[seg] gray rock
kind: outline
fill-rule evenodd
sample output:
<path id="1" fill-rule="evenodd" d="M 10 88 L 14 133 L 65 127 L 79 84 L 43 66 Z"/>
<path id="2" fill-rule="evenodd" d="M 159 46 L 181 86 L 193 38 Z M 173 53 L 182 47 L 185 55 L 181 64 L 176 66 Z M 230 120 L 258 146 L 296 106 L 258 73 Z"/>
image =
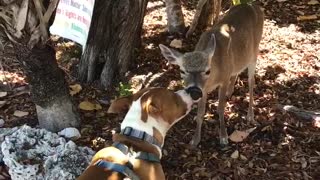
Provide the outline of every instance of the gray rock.
<path id="1" fill-rule="evenodd" d="M 77 147 L 75 143 L 71 141 L 66 142 L 66 140 L 54 133 L 49 132 L 43 129 L 35 129 L 28 126 L 23 126 L 6 137 L 4 141 L 1 145 L 1 149 L 4 156 L 3 160 L 9 168 L 9 173 L 13 180 L 42 180 L 63 179 L 61 180 L 75 179 L 83 172 L 88 165 L 94 153 L 90 148 L 84 147 Z"/>
<path id="2" fill-rule="evenodd" d="M 66 128 L 62 130 L 59 133 L 58 131 L 58 135 L 62 136 L 69 139 L 74 140 L 78 139 L 82 136 L 81 135 L 78 129 L 71 127 L 67 127 L 69 128 Z"/>
<path id="3" fill-rule="evenodd" d="M 0 146 L 4 140 L 5 136 L 9 135 L 18 130 L 18 128 L 17 127 L 13 128 L 0 128 Z M 2 161 L 3 157 L 2 151 L 0 149 L 0 162 Z"/>

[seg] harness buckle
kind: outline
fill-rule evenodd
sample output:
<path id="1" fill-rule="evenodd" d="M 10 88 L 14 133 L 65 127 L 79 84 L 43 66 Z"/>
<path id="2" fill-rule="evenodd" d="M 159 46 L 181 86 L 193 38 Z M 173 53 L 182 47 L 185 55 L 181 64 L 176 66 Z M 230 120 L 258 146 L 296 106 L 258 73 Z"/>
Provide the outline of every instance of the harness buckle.
<path id="1" fill-rule="evenodd" d="M 127 136 L 131 136 L 130 135 L 133 129 L 132 127 L 125 127 L 124 131 L 123 129 L 123 134 Z"/>

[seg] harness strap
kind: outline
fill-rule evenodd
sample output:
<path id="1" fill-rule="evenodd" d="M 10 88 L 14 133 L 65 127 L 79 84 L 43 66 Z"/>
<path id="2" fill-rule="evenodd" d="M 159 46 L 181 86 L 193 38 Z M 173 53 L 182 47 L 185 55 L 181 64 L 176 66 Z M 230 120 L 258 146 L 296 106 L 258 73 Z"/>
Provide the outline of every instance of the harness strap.
<path id="1" fill-rule="evenodd" d="M 154 137 L 148 134 L 144 131 L 138 130 L 131 127 L 125 127 L 125 128 L 121 130 L 120 134 L 121 134 L 132 137 L 145 141 L 149 143 L 157 146 L 161 149 L 162 147 L 161 148 L 161 143 L 157 141 Z"/>
<path id="2" fill-rule="evenodd" d="M 137 152 L 137 154 L 135 158 L 138 159 L 139 159 L 155 163 L 160 163 L 160 160 L 158 156 L 152 153 L 144 152 Z"/>
<path id="3" fill-rule="evenodd" d="M 132 180 L 140 180 L 140 179 L 128 166 L 124 165 L 122 165 L 110 162 L 103 160 L 98 160 L 95 164 L 96 166 L 107 169 L 113 171 L 118 172 L 128 177 Z"/>
<path id="4" fill-rule="evenodd" d="M 141 151 L 137 152 L 134 156 L 134 158 L 143 160 L 156 163 L 160 163 L 160 159 L 156 154 Z M 129 153 L 129 147 L 127 145 L 117 142 L 116 142 L 112 145 L 115 147 L 120 150 L 120 151 L 126 155 L 130 154 Z M 127 164 L 132 166 L 131 162 L 130 164 Z"/>

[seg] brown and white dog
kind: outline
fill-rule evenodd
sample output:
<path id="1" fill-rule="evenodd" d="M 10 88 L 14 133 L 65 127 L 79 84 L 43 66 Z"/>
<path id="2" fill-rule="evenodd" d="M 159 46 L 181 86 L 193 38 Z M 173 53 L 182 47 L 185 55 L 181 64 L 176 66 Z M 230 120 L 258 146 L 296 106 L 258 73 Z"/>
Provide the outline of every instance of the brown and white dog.
<path id="1" fill-rule="evenodd" d="M 113 141 L 125 147 L 127 151 L 124 153 L 123 148 L 119 148 L 117 144 L 103 149 L 95 154 L 90 165 L 78 179 L 79 180 L 100 180 L 111 179 L 115 180 L 124 178 L 126 173 L 122 173 L 111 168 L 103 166 L 103 164 L 116 164 L 118 170 L 124 167 L 130 167 L 130 174 L 136 177 L 130 177 L 131 179 L 152 180 L 165 179 L 165 177 L 160 161 L 162 154 L 161 149 L 163 145 L 166 134 L 169 129 L 173 125 L 189 113 L 194 102 L 187 90 L 182 90 L 174 92 L 163 88 L 147 88 L 149 89 L 144 89 L 133 95 L 115 100 L 111 105 L 108 112 L 113 113 L 118 113 L 128 111 L 121 125 L 121 134 L 113 134 Z M 134 129 L 136 134 L 142 134 L 136 132 L 144 132 L 143 136 L 149 138 L 138 138 L 125 133 L 129 130 Z M 148 158 L 138 158 L 134 155 L 141 152 L 147 154 Z M 130 156 L 125 153 L 129 151 L 133 151 Z M 152 159 L 159 159 L 155 161 Z"/>

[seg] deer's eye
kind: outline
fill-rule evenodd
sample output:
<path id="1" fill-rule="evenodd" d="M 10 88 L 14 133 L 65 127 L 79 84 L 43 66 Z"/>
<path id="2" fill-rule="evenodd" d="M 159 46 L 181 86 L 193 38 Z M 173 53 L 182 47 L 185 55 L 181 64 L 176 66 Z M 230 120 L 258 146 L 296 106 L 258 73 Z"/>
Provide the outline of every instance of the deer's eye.
<path id="1" fill-rule="evenodd" d="M 182 70 L 180 70 L 181 75 L 182 74 L 184 74 L 186 73 Z"/>
<path id="2" fill-rule="evenodd" d="M 204 73 L 207 75 L 209 75 L 211 71 L 209 70 Z"/>

